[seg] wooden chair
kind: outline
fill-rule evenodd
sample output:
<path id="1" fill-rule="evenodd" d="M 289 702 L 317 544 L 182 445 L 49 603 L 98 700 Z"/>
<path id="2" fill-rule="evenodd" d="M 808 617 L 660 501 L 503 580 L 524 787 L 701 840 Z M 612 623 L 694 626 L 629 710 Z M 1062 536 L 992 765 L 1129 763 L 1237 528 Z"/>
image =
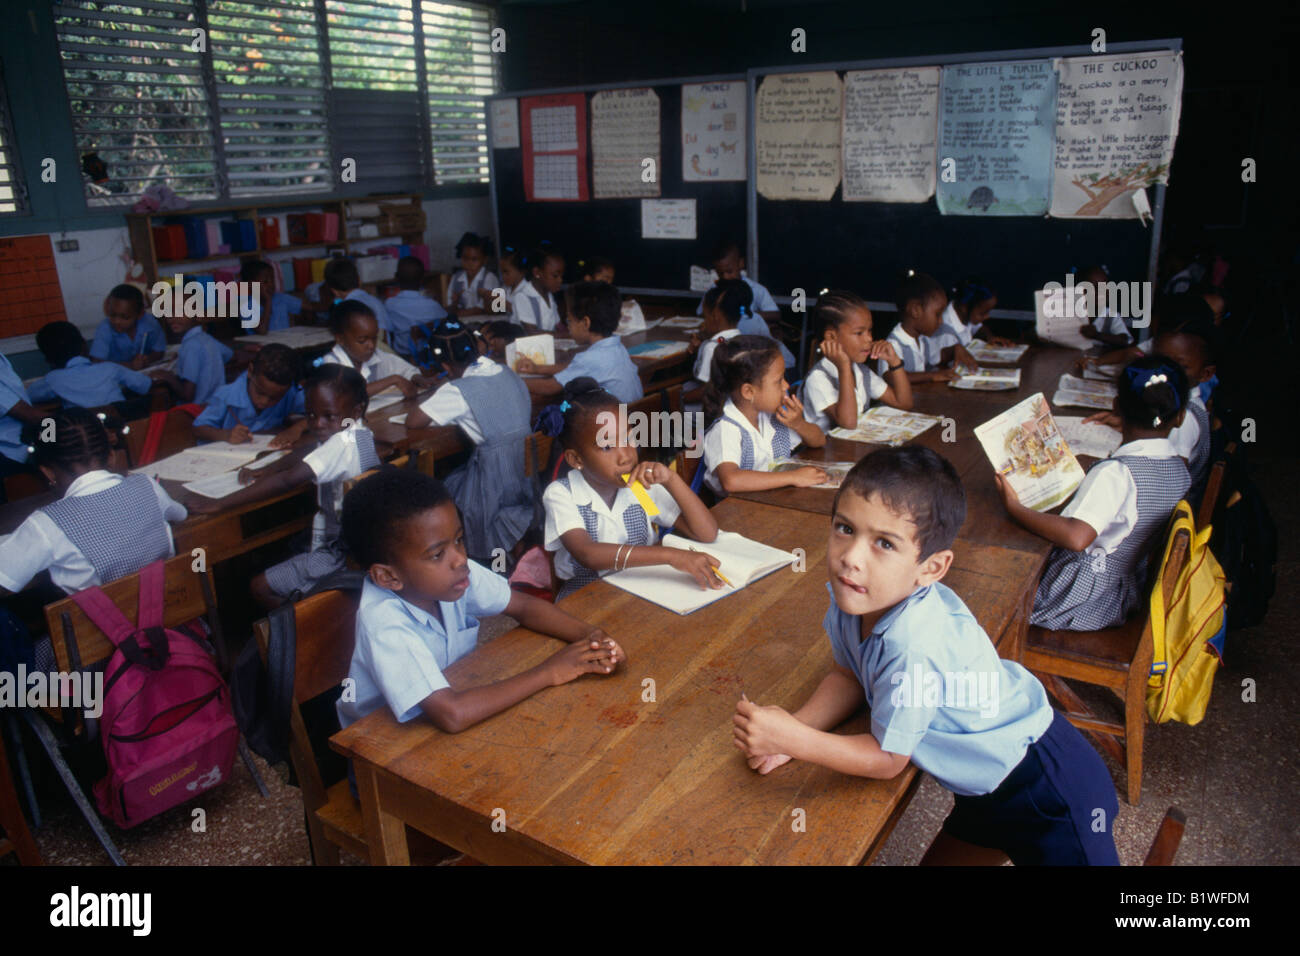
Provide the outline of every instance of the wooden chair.
<path id="1" fill-rule="evenodd" d="M 344 494 L 351 490 L 356 484 L 367 477 L 376 473 L 378 469 L 371 469 L 353 478 L 344 480 L 343 485 Z M 385 463 L 400 468 L 411 467 L 411 460 L 409 455 L 401 455 Z"/>
<path id="2" fill-rule="evenodd" d="M 0 830 L 0 858 L 12 853 L 17 855 L 20 864 L 27 866 L 39 866 L 42 862 L 39 852 L 28 828 L 14 784 L 4 742 L 0 738 Z"/>
<path id="3" fill-rule="evenodd" d="M 1177 806 L 1171 806 L 1166 812 L 1144 862 L 1143 866 L 1170 866 L 1181 842 L 1186 824 L 1186 815 Z"/>
<path id="4" fill-rule="evenodd" d="M 193 430 L 194 417 L 188 413 L 179 409 L 173 409 L 168 411 L 164 420 L 163 429 L 155 457 L 155 461 L 164 458 L 195 445 Z M 139 463 L 152 416 L 128 422 L 124 437 L 129 466 L 134 467 Z"/>
<path id="5" fill-rule="evenodd" d="M 1154 652 L 1149 613 L 1143 613 L 1116 627 L 1095 631 L 1051 631 L 1032 626 L 1028 630 L 1022 664 L 1036 675 L 1064 709 L 1067 718 L 1075 726 L 1087 733 L 1126 770 L 1128 803 L 1136 806 L 1141 798 L 1142 756 L 1146 716 L 1146 689 Z M 1124 723 L 1103 720 L 1091 710 L 1066 683 L 1066 678 L 1109 688 L 1120 698 L 1124 709 Z M 1166 606 L 1172 605 L 1173 589 L 1188 560 L 1189 537 L 1185 529 L 1175 533 L 1170 558 L 1156 586 L 1162 587 Z"/>
<path id="6" fill-rule="evenodd" d="M 347 778 L 325 787 L 300 708 L 301 704 L 341 684 L 348 674 L 355 641 L 355 620 L 360 592 L 325 591 L 298 602 L 293 608 L 296 633 L 294 686 L 290 711 L 290 758 L 302 792 L 313 859 L 316 865 L 339 865 L 340 847 L 366 861 L 370 856 L 359 802 L 352 795 Z M 265 664 L 270 635 L 268 620 L 262 619 L 254 624 L 255 639 Z"/>
<path id="7" fill-rule="evenodd" d="M 1219 506 L 1226 470 L 1227 460 L 1235 454 L 1237 447 L 1235 442 L 1228 442 L 1223 451 L 1223 456 L 1212 464 L 1208 473 L 1206 484 L 1196 518 L 1197 529 L 1202 529 L 1210 525 Z"/>
<path id="8" fill-rule="evenodd" d="M 164 567 L 164 628 L 174 628 L 201 617 L 206 621 L 224 673 L 228 655 L 220 628 L 211 568 L 196 573 L 189 553 L 166 560 Z M 70 597 L 45 606 L 45 616 L 59 672 L 89 671 L 106 662 L 115 651 L 113 644 Z M 23 713 L 95 835 L 116 865 L 126 865 L 63 755 L 46 713 L 23 709 Z M 102 591 L 130 621 L 138 618 L 139 576 L 136 572 L 100 586 Z M 87 727 L 73 708 L 47 715 L 59 721 L 66 741 L 80 731 L 85 739 Z M 263 798 L 269 795 L 241 736 L 238 751 Z"/>

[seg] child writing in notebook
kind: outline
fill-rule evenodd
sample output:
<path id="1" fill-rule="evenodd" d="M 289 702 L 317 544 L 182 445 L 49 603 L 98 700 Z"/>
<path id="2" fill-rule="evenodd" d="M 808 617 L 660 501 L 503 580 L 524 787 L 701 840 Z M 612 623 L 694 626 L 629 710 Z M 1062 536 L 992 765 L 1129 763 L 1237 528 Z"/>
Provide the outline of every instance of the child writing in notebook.
<path id="1" fill-rule="evenodd" d="M 90 357 L 93 362 L 114 362 L 135 370 L 162 359 L 166 346 L 163 330 L 157 319 L 145 309 L 144 296 L 140 289 L 132 285 L 122 284 L 111 289 L 104 303 L 105 318 L 96 329 L 90 349 Z"/>
<path id="2" fill-rule="evenodd" d="M 797 758 L 844 774 L 890 780 L 913 762 L 955 795 L 954 807 L 921 863 L 996 865 L 1008 857 L 1017 865 L 1119 865 L 1111 827 L 1119 808 L 1114 786 L 1101 758 L 1061 713 L 1054 713 L 1042 684 L 1020 664 L 1003 659 L 961 598 L 942 582 L 953 562 L 952 546 L 966 516 L 965 493 L 953 465 L 928 448 L 905 446 L 874 451 L 856 464 L 845 479 L 833 503 L 827 563 L 830 606 L 822 623 L 831 643 L 833 666 L 805 703 L 792 713 L 777 705 L 761 705 L 742 695 L 733 718 L 733 741 L 755 771 L 764 775 Z M 870 732 L 842 735 L 831 731 L 865 706 L 870 713 Z"/>
<path id="3" fill-rule="evenodd" d="M 543 431 L 559 438 L 569 472 L 549 485 L 543 496 L 545 515 L 544 548 L 555 553 L 555 572 L 565 583 L 558 596 L 564 596 L 607 573 L 629 567 L 668 565 L 693 576 L 702 587 L 717 588 L 723 584 L 715 572 L 718 562 L 707 554 L 660 546 L 652 526 L 673 527 L 694 539 L 708 544 L 717 536 L 717 521 L 675 470 L 654 461 L 639 462 L 637 451 L 620 432 L 619 401 L 587 377 L 569 382 L 560 406 L 548 406 L 538 423 Z M 659 513 L 650 515 L 633 488 L 639 483 Z"/>
<path id="4" fill-rule="evenodd" d="M 1175 362 L 1157 354 L 1133 362 L 1119 374 L 1114 408 L 1122 422 L 1122 444 L 1108 458 L 1094 465 L 1060 514 L 1040 513 L 1021 504 L 1013 488 L 1000 473 L 994 477 L 1011 519 L 1055 545 L 1038 585 L 1030 623 L 1051 630 L 1093 630 L 1120 625 L 1145 598 L 1146 562 L 1150 546 L 1163 531 L 1176 504 L 1185 496 L 1191 482 L 1187 467 L 1169 440 L 1170 432 L 1181 423 L 1186 412 L 1188 384 L 1184 372 Z"/>
<path id="5" fill-rule="evenodd" d="M 887 338 L 901 359 L 911 384 L 935 381 L 949 381 L 961 377 L 959 372 L 947 366 L 954 363 L 977 369 L 977 364 L 965 347 L 954 339 L 944 346 L 933 338 L 941 327 L 943 311 L 947 303 L 947 296 L 941 284 L 927 274 L 910 271 L 900 284 L 895 299 L 900 319 Z M 888 371 L 888 365 L 878 360 L 878 373 L 882 375 Z"/>
<path id="6" fill-rule="evenodd" d="M 297 383 L 300 371 L 297 353 L 282 344 L 272 343 L 260 348 L 248 368 L 233 381 L 216 389 L 203 412 L 194 420 L 193 433 L 198 441 L 224 441 L 236 445 L 249 441 L 253 432 L 275 431 L 292 415 L 301 415 L 305 412 L 304 395 Z M 272 441 L 272 447 L 288 447 L 299 438 L 305 425 L 287 430 Z"/>
<path id="7" fill-rule="evenodd" d="M 774 342 L 761 336 L 740 335 L 717 345 L 704 400 L 705 420 L 711 423 L 704 438 L 705 484 L 718 495 L 739 491 L 759 491 L 791 486 L 806 487 L 828 481 L 825 471 L 810 465 L 787 471 L 769 472 L 765 469 L 775 460 L 787 457 L 802 442 L 815 449 L 824 446 L 826 438 L 821 429 L 805 419 L 802 402 L 789 391 L 779 350 Z"/>
<path id="8" fill-rule="evenodd" d="M 560 315 L 555 296 L 562 288 L 565 263 L 564 255 L 552 246 L 545 246 L 527 258 L 528 281 L 516 290 L 513 296 L 514 320 L 522 325 L 535 328 L 541 331 L 554 331 L 560 323 Z"/>
<path id="9" fill-rule="evenodd" d="M 493 290 L 500 286 L 500 280 L 487 267 L 487 261 L 494 253 L 492 239 L 472 232 L 465 232 L 455 247 L 455 253 L 462 267 L 454 273 L 448 285 L 445 302 L 446 307 L 460 318 L 482 314 L 490 309 Z"/>
<path id="10" fill-rule="evenodd" d="M 779 319 L 779 308 L 766 287 L 745 275 L 745 259 L 738 243 L 731 239 L 723 239 L 715 246 L 710 260 L 718 281 L 733 280 L 743 281 L 750 287 L 752 294 L 752 304 L 747 307 L 747 315 L 736 325 L 742 334 L 757 334 L 773 339 L 780 349 L 785 367 L 789 368 L 795 365 L 794 357 L 787 347 L 774 337 L 767 322 Z M 703 314 L 704 304 L 702 300 L 697 309 L 697 314 Z"/>
<path id="11" fill-rule="evenodd" d="M 490 561 L 498 548 L 512 554 L 538 515 L 536 484 L 525 476 L 524 447 L 531 430 L 531 396 L 523 381 L 507 367 L 479 354 L 475 339 L 457 319 L 446 319 L 431 333 L 431 352 L 450 380 L 406 416 L 406 428 L 456 425 L 475 446 L 468 462 L 448 475 L 445 483 L 462 515 L 467 552 L 477 560 Z"/>
<path id="12" fill-rule="evenodd" d="M 333 349 L 324 356 L 323 362 L 344 365 L 359 370 L 366 382 L 367 393 L 372 396 L 390 387 L 395 387 L 407 398 L 414 397 L 419 388 L 429 384 L 417 368 L 394 353 L 378 350 L 379 324 L 372 310 L 366 303 L 356 300 L 344 300 L 331 307 L 329 325 L 336 343 Z"/>
<path id="13" fill-rule="evenodd" d="M 911 387 L 902 361 L 889 340 L 872 340 L 873 320 L 867 303 L 853 292 L 831 291 L 819 295 L 813 318 L 822 331 L 821 358 L 806 376 L 802 399 L 805 417 L 824 432 L 836 427 L 854 428 L 873 400 L 903 409 L 912 407 Z M 863 363 L 878 361 L 885 365 L 884 378 Z"/>
<path id="14" fill-rule="evenodd" d="M 186 509 L 171 498 L 155 479 L 139 474 L 120 475 L 110 471 L 113 447 L 102 417 L 84 408 L 66 407 L 48 416 L 53 422 L 54 441 L 39 440 L 43 425 L 31 427 L 30 457 L 60 498 L 34 511 L 14 532 L 0 543 L 0 590 L 20 592 L 37 573 L 49 569 L 53 583 L 69 594 L 131 574 L 155 560 L 174 556 L 174 545 L 169 524 L 186 519 Z"/>
<path id="15" fill-rule="evenodd" d="M 409 469 L 387 468 L 358 482 L 344 500 L 341 528 L 346 548 L 367 573 L 356 617 L 356 639 L 349 674 L 356 695 L 342 697 L 336 707 L 343 728 L 385 705 L 400 724 L 424 715 L 443 733 L 457 733 L 511 707 L 543 689 L 573 681 L 585 674 L 610 675 L 628 656 L 602 629 L 579 620 L 547 602 L 511 589 L 505 579 L 467 557 L 460 519 L 450 494 L 438 480 Z M 568 644 L 542 663 L 497 682 L 475 686 L 451 685 L 443 671 L 476 648 L 480 617 L 504 613 L 538 634 L 553 636 Z"/>
<path id="16" fill-rule="evenodd" d="M 364 381 L 355 369 L 337 364 L 324 364 L 310 371 L 304 382 L 307 430 L 313 441 L 307 448 L 296 449 L 265 468 L 242 468 L 238 477 L 247 486 L 221 499 L 193 497 L 189 509 L 197 513 L 210 513 L 273 498 L 309 482 L 317 484 L 318 508 L 313 524 L 310 550 L 273 566 L 252 579 L 250 591 L 262 608 L 274 608 L 298 592 L 306 592 L 320 579 L 346 566 L 338 541 L 344 482 L 380 465 L 375 438 L 363 421 L 368 400 Z"/>
<path id="17" fill-rule="evenodd" d="M 941 328 L 936 334 L 942 345 L 953 344 L 944 340 L 949 336 L 962 346 L 969 346 L 975 338 L 986 340 L 993 346 L 1005 346 L 1013 344 L 1011 340 L 991 335 L 986 325 L 991 312 L 997 305 L 997 296 L 991 288 L 980 279 L 972 277 L 965 280 L 954 288 L 949 297 L 949 302 L 942 314 Z"/>
<path id="18" fill-rule="evenodd" d="M 86 344 L 79 329 L 70 322 L 56 321 L 45 324 L 36 334 L 36 344 L 51 369 L 45 376 L 28 386 L 28 393 L 34 402 L 62 401 L 65 405 L 95 408 L 123 402 L 126 398 L 124 390 L 143 396 L 149 392 L 156 378 L 176 382 L 171 373 L 154 371 L 151 376 L 114 362 L 92 363 L 85 355 Z"/>
<path id="19" fill-rule="evenodd" d="M 302 310 L 302 300 L 286 293 L 275 291 L 275 267 L 266 261 L 253 259 L 242 262 L 239 279 L 243 282 L 257 282 L 259 288 L 257 325 L 254 331 L 259 334 L 291 328 L 293 320 Z"/>
<path id="20" fill-rule="evenodd" d="M 179 402 L 206 404 L 216 390 L 226 383 L 226 365 L 233 357 L 233 351 L 208 333 L 201 318 L 179 313 L 166 318 L 168 325 L 173 334 L 181 339 L 175 370 L 175 391 Z"/>
<path id="21" fill-rule="evenodd" d="M 542 396 L 559 395 L 566 384 L 580 377 L 591 377 L 620 401 L 626 403 L 637 401 L 644 396 L 640 375 L 625 346 L 615 333 L 621 317 L 621 298 L 617 289 L 604 282 L 581 282 L 572 287 L 567 297 L 570 307 L 568 330 L 576 345 L 585 346 L 568 364 L 540 365 L 525 357 L 518 358 L 515 369 L 521 374 L 540 374 L 548 377 L 525 380 L 529 391 Z"/>
<path id="22" fill-rule="evenodd" d="M 511 322 L 502 319 L 498 319 L 484 324 L 479 329 L 480 340 L 484 348 L 484 354 L 495 361 L 504 362 L 507 345 L 514 342 L 522 333 L 520 327 Z"/>
<path id="23" fill-rule="evenodd" d="M 395 352 L 408 359 L 423 362 L 427 357 L 427 340 L 430 328 L 448 315 L 443 307 L 423 292 L 425 273 L 423 262 L 413 255 L 398 259 L 395 278 L 400 291 L 385 301 L 390 321 L 390 344 Z"/>

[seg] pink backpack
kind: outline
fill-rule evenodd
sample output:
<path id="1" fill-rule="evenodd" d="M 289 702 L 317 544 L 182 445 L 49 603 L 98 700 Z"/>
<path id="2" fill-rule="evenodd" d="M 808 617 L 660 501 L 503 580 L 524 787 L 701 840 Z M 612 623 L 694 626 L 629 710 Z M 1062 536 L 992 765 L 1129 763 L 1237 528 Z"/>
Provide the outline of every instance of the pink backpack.
<path id="1" fill-rule="evenodd" d="M 160 560 L 140 569 L 139 624 L 132 624 L 97 586 L 72 595 L 73 599 L 116 647 L 105 672 L 100 731 L 109 774 L 93 786 L 100 813 L 127 829 L 194 797 L 229 777 L 239 738 L 228 689 L 208 651 L 190 634 L 162 627 L 164 603 L 164 562 Z"/>

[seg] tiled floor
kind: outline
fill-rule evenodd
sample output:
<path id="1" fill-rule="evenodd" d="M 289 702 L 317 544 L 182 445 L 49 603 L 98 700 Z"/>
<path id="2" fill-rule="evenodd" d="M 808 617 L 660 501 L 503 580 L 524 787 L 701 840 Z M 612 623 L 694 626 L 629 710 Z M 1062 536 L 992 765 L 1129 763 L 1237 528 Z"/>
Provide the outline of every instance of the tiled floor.
<path id="1" fill-rule="evenodd" d="M 1294 458 L 1260 458 L 1258 479 L 1279 526 L 1278 588 L 1263 626 L 1229 635 L 1226 666 L 1219 672 L 1207 717 L 1195 728 L 1180 724 L 1148 725 L 1142 803 L 1132 808 L 1121 799 L 1115 831 L 1122 862 L 1140 864 L 1167 807 L 1177 805 L 1187 813 L 1188 823 L 1177 864 L 1295 864 L 1300 861 L 1300 819 L 1294 811 L 1300 802 L 1300 720 L 1300 657 L 1295 652 L 1300 603 L 1300 508 L 1293 493 L 1298 461 Z M 132 864 L 306 865 L 310 861 L 298 789 L 287 785 L 287 769 L 272 770 L 258 760 L 271 797 L 262 800 L 241 764 L 236 763 L 235 780 L 211 793 L 203 805 L 205 830 L 199 833 L 192 807 L 178 808 L 128 832 L 112 831 L 125 858 Z M 104 864 L 108 860 L 71 804 L 56 788 L 46 788 L 44 825 L 34 834 L 46 862 L 53 864 Z M 911 865 L 919 860 L 952 804 L 952 797 L 928 777 L 875 862 L 880 865 Z M 480 637 L 487 641 L 512 625 L 504 618 L 490 622 Z M 1243 702 L 1242 682 L 1249 677 L 1255 681 L 1256 702 Z M 1111 767 L 1118 787 L 1124 787 L 1121 771 Z"/>

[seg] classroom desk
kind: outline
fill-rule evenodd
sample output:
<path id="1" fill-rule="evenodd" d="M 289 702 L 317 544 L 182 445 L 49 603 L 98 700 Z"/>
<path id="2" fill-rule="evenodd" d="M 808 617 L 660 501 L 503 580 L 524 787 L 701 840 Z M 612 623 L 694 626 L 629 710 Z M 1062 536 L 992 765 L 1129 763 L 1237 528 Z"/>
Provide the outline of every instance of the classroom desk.
<path id="1" fill-rule="evenodd" d="M 720 525 L 784 549 L 804 548 L 806 572 L 779 571 L 685 618 L 598 581 L 562 601 L 561 607 L 615 635 L 630 657 L 611 677 L 590 676 L 545 691 L 458 735 L 444 735 L 423 718 L 399 726 L 385 707 L 331 738 L 332 747 L 355 761 L 372 864 L 408 864 L 405 823 L 488 864 L 855 864 L 868 861 L 881 846 L 920 782 L 912 764 L 891 781 L 855 778 L 796 761 L 763 778 L 749 770 L 732 741 L 731 718 L 742 690 L 753 700 L 795 709 L 810 695 L 831 666 L 830 646 L 820 624 L 826 608 L 826 528 L 789 520 L 789 510 L 729 498 L 714 509 Z M 990 634 L 1005 635 L 1022 605 L 1030 557 L 961 543 L 959 564 L 947 578 Z M 540 663 L 561 645 L 520 627 L 476 649 L 446 671 L 453 685 L 478 685 L 506 677 Z M 838 729 L 842 733 L 867 733 L 870 719 L 864 710 Z M 655 680 L 655 701 L 643 702 L 644 680 Z M 492 823 L 504 812 L 505 832 L 493 832 Z M 791 827 L 802 816 L 806 833 Z"/>

